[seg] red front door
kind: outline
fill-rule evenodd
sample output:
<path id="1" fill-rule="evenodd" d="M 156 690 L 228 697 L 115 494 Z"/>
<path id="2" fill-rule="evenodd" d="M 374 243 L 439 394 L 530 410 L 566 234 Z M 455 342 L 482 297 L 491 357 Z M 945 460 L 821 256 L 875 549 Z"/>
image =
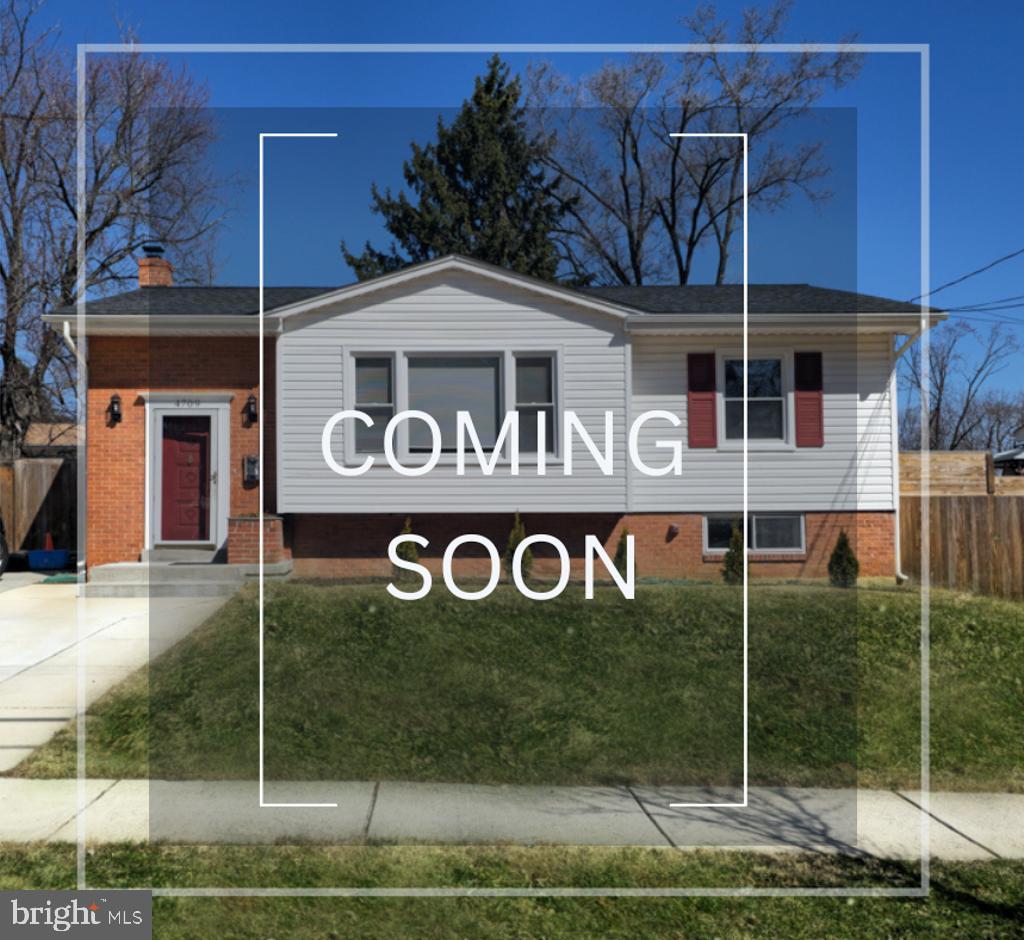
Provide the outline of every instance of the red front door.
<path id="1" fill-rule="evenodd" d="M 211 420 L 209 416 L 184 416 L 168 415 L 163 418 L 161 541 L 187 541 L 204 542 L 210 540 L 210 434 Z"/>

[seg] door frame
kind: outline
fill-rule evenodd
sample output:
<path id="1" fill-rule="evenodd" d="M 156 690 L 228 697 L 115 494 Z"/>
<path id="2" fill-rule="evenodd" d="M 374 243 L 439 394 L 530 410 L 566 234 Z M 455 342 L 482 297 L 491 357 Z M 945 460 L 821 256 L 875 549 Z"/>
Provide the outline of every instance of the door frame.
<path id="1" fill-rule="evenodd" d="M 217 550 L 226 545 L 230 507 L 230 407 L 235 395 L 231 393 L 195 392 L 184 390 L 179 392 L 142 393 L 146 408 L 145 547 L 148 551 L 162 544 L 178 546 L 209 547 Z M 162 519 L 163 421 L 166 416 L 193 416 L 210 418 L 210 540 L 198 542 L 179 541 L 163 542 L 160 531 Z"/>

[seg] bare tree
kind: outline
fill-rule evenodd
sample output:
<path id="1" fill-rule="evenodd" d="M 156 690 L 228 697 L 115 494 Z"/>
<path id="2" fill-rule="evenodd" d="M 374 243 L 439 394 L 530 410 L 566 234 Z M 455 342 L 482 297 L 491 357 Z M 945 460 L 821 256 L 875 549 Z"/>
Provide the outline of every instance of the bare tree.
<path id="1" fill-rule="evenodd" d="M 73 400 L 75 363 L 57 333 L 41 322 L 41 315 L 56 306 L 75 303 L 77 282 L 76 94 L 73 62 L 55 46 L 53 33 L 33 31 L 35 7 L 11 0 L 0 14 L 0 167 L 0 286 L 3 308 L 0 324 L 0 453 L 18 453 L 29 423 L 67 415 Z M 206 108 L 206 94 L 186 73 L 138 54 L 97 57 L 86 76 L 85 119 L 86 146 L 85 283 L 90 296 L 110 291 L 136 275 L 132 259 L 147 240 L 161 240 L 185 282 L 209 275 L 213 231 L 218 218 L 217 182 L 204 160 L 214 132 Z"/>
<path id="2" fill-rule="evenodd" d="M 1015 336 L 998 324 L 983 332 L 960 319 L 934 329 L 930 338 L 928 387 L 929 391 L 929 414 L 926 441 L 930 450 L 997 449 L 1007 446 L 1015 428 L 1024 422 L 1024 394 L 988 389 L 991 379 L 1005 368 L 1021 348 Z M 904 400 L 900 423 L 900 446 L 905 449 L 918 449 L 921 444 L 920 390 L 922 386 L 921 347 L 918 342 L 904 361 L 900 374 Z"/>
<path id="3" fill-rule="evenodd" d="M 683 54 L 675 63 L 659 55 L 633 55 L 623 63 L 611 62 L 579 81 L 568 80 L 543 63 L 528 72 L 529 103 L 547 147 L 546 165 L 562 180 L 568 221 L 557 239 L 564 259 L 575 280 L 625 284 L 668 279 L 684 285 L 691 278 L 698 249 L 708 241 L 717 253 L 715 283 L 724 282 L 742 207 L 742 147 L 738 139 L 671 137 L 673 133 L 747 133 L 750 154 L 749 207 L 764 211 L 779 208 L 797 191 L 817 200 L 829 196 L 821 184 L 827 173 L 820 142 L 786 147 L 776 132 L 805 113 L 830 87 L 839 88 L 858 74 L 860 58 L 846 51 L 828 56 L 807 51 L 787 57 L 757 53 L 729 53 L 713 47 L 705 52 Z M 782 0 L 765 11 L 745 10 L 735 41 L 759 45 L 779 40 L 790 6 Z M 684 21 L 696 41 L 719 47 L 728 40 L 727 28 L 706 5 Z"/>

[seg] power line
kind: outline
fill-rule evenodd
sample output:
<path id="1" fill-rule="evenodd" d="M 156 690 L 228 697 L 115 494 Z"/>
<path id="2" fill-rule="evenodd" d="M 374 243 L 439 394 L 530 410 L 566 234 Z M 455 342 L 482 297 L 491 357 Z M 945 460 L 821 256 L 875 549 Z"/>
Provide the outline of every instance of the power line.
<path id="1" fill-rule="evenodd" d="M 996 266 L 1023 254 L 1024 254 L 1024 248 L 1021 248 L 997 259 L 979 268 L 942 285 L 930 291 L 927 296 L 930 298 L 939 292 L 957 284 L 961 283 Z M 912 303 L 921 299 L 927 295 L 922 294 L 912 298 L 907 302 Z"/>
<path id="2" fill-rule="evenodd" d="M 1005 311 L 1009 311 L 1018 310 L 1024 308 L 1024 302 L 1019 302 L 987 306 L 983 306 L 971 304 L 966 304 L 962 306 L 945 308 L 945 312 L 952 314 L 962 314 L 967 313 L 978 314 L 1001 313 Z"/>
<path id="3" fill-rule="evenodd" d="M 1024 327 L 1024 317 L 1014 317 L 1010 315 L 1003 315 L 983 316 L 981 312 L 963 313 L 954 311 L 953 315 L 964 320 L 974 320 L 980 323 L 991 324 L 999 323 L 1011 325 L 1019 327 Z"/>
<path id="4" fill-rule="evenodd" d="M 1023 304 L 1012 303 L 1018 301 L 1024 301 L 1024 294 L 1020 294 L 975 304 L 969 304 L 956 307 L 947 307 L 946 311 L 973 310 L 996 309 L 1007 309 L 1001 305 L 1015 306 L 1020 306 Z"/>

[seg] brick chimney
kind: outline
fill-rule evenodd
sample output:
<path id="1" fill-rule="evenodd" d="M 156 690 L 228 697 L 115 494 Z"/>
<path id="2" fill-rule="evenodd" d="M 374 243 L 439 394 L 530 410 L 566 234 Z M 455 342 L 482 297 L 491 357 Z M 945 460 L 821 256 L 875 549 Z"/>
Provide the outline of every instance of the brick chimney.
<path id="1" fill-rule="evenodd" d="M 170 287 L 173 283 L 173 268 L 169 261 L 163 258 L 164 250 L 159 244 L 143 244 L 144 257 L 138 258 L 138 284 L 140 288 L 151 287 Z"/>

